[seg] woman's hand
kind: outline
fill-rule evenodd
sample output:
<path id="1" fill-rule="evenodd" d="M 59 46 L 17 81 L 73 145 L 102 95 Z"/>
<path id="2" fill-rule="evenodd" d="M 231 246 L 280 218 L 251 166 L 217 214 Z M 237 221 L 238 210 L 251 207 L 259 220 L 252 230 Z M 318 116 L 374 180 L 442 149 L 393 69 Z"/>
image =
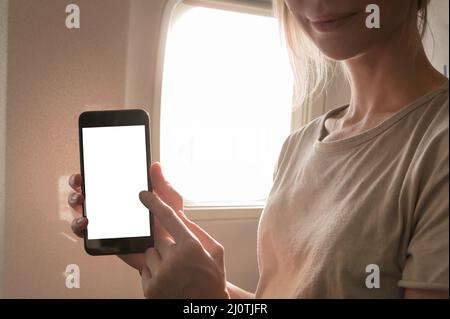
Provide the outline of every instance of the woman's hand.
<path id="1" fill-rule="evenodd" d="M 171 186 L 165 179 L 162 173 L 160 164 L 156 162 L 150 166 L 150 176 L 152 183 L 153 191 L 168 205 L 175 211 L 179 211 L 183 209 L 183 197 L 175 190 Z M 83 238 L 85 229 L 86 229 L 88 222 L 87 218 L 82 216 L 83 203 L 84 199 L 81 190 L 81 186 L 82 178 L 80 174 L 73 174 L 69 180 L 69 184 L 74 191 L 69 195 L 68 202 L 75 212 L 77 216 L 73 221 L 71 225 L 72 230 L 78 237 Z M 122 260 L 132 267 L 140 271 L 145 265 L 145 258 L 144 254 L 127 254 L 119 256 Z"/>
<path id="2" fill-rule="evenodd" d="M 156 223 L 155 236 L 155 247 L 147 250 L 145 254 L 145 266 L 142 270 L 142 283 L 144 294 L 147 298 L 229 298 L 226 283 L 224 263 L 224 248 L 200 227 L 186 218 L 182 210 L 176 211 L 157 196 L 150 192 L 142 191 L 139 196 L 144 205 L 154 214 Z"/>
<path id="3" fill-rule="evenodd" d="M 147 250 L 145 254 L 134 254 L 118 255 L 122 260 L 142 273 L 142 283 L 145 296 L 151 298 L 229 298 L 226 286 L 223 252 L 223 247 L 201 228 L 186 218 L 183 212 L 183 198 L 165 179 L 162 173 L 160 164 L 156 162 L 151 165 L 150 170 L 153 192 L 141 192 L 140 197 L 144 204 L 155 214 L 155 247 Z M 74 174 L 69 178 L 69 183 L 73 190 L 68 199 L 69 204 L 74 210 L 78 216 L 72 223 L 71 227 L 74 233 L 82 238 L 88 223 L 88 219 L 82 216 L 83 203 L 84 199 L 81 193 L 81 174 Z"/>

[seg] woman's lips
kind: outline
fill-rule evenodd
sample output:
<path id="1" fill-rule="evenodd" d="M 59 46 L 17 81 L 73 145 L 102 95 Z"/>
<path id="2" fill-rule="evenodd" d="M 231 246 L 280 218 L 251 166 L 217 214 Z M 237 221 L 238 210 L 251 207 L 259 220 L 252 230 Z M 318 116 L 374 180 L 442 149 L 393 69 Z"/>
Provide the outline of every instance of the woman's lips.
<path id="1" fill-rule="evenodd" d="M 322 33 L 334 31 L 345 24 L 358 13 L 355 12 L 351 13 L 336 15 L 332 17 L 326 17 L 315 19 L 310 19 L 312 27 L 317 31 Z"/>

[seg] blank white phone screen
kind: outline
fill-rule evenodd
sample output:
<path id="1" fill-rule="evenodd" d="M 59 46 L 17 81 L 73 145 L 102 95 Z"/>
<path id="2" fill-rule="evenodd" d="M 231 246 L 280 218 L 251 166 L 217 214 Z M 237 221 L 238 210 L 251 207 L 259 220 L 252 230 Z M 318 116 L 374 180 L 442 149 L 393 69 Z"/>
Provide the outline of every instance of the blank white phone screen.
<path id="1" fill-rule="evenodd" d="M 128 126 L 94 127 L 82 128 L 85 189 L 86 197 L 85 201 L 86 215 L 89 221 L 88 228 L 88 239 L 125 238 L 150 236 L 149 210 L 139 201 L 139 191 L 148 190 L 145 133 L 145 125 Z"/>

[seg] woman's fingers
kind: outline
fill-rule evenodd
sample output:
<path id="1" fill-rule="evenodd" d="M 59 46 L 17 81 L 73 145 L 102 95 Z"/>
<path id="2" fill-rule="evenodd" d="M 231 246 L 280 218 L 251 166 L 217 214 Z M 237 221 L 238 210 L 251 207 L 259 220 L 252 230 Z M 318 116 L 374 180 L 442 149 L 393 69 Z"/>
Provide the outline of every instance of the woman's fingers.
<path id="1" fill-rule="evenodd" d="M 81 193 L 81 174 L 72 174 L 69 179 L 69 184 L 74 191 L 69 194 L 68 199 L 68 203 L 78 214 L 82 214 L 82 209 L 84 199 Z M 85 237 L 84 236 L 84 232 L 87 227 L 88 221 L 86 217 L 81 216 L 73 220 L 71 224 L 71 228 L 74 234 L 81 238 Z"/>
<path id="2" fill-rule="evenodd" d="M 68 203 L 77 213 L 82 214 L 82 213 L 84 198 L 82 194 L 75 192 L 73 192 L 69 194 L 68 199 Z"/>
<path id="3" fill-rule="evenodd" d="M 155 287 L 154 280 L 152 280 L 152 276 L 151 271 L 147 268 L 149 267 L 144 267 L 141 272 L 141 280 L 144 293 L 144 296 L 148 299 L 158 297 L 155 293 Z"/>
<path id="4" fill-rule="evenodd" d="M 163 258 L 168 250 L 161 252 L 162 247 L 159 247 L 158 238 L 168 238 L 164 235 L 158 237 L 159 229 L 164 228 L 175 241 L 177 243 L 181 243 L 194 237 L 198 240 L 204 249 L 217 261 L 223 260 L 224 247 L 199 226 L 188 219 L 180 209 L 177 213 L 154 194 L 150 192 L 140 192 L 140 200 L 155 216 L 159 224 L 155 232 L 157 237 L 155 243 Z M 162 239 L 162 243 L 166 243 L 166 241 Z"/>
<path id="5" fill-rule="evenodd" d="M 183 198 L 171 185 L 165 178 L 162 172 L 161 166 L 159 162 L 153 162 L 150 167 L 150 177 L 153 189 L 153 190 L 158 196 L 163 201 L 175 211 L 183 209 Z"/>
<path id="6" fill-rule="evenodd" d="M 164 227 L 162 226 L 157 218 L 154 218 L 154 230 L 155 236 L 160 236 L 167 237 L 171 237 L 170 235 Z M 156 238 L 158 237 L 154 237 Z"/>
<path id="7" fill-rule="evenodd" d="M 216 259 L 216 257 L 222 258 L 223 250 L 223 246 L 218 242 L 202 228 L 198 225 L 187 218 L 183 211 L 179 210 L 181 211 L 177 211 L 177 214 L 190 231 L 198 238 L 203 247 L 212 257 Z"/>
<path id="8" fill-rule="evenodd" d="M 88 219 L 85 217 L 79 217 L 81 218 L 76 218 L 72 221 L 71 226 L 72 230 L 78 237 L 83 238 L 84 236 L 84 232 L 87 227 L 88 223 Z"/>
<path id="9" fill-rule="evenodd" d="M 175 246 L 175 242 L 174 241 L 170 236 L 166 235 L 162 235 L 159 233 L 155 233 L 155 247 L 159 253 L 162 259 L 163 259 L 167 258 L 170 254 L 170 252 L 173 248 Z"/>
<path id="10" fill-rule="evenodd" d="M 68 203 L 77 213 L 82 214 L 82 208 L 84 199 L 82 194 L 81 193 L 81 186 L 82 178 L 80 174 L 72 174 L 69 179 L 69 183 L 70 187 L 75 191 L 71 192 L 68 197 Z"/>
<path id="11" fill-rule="evenodd" d="M 140 191 L 139 197 L 142 203 L 151 211 L 161 224 L 168 232 L 174 239 L 176 243 L 182 243 L 189 239 L 193 239 L 192 234 L 187 227 L 174 211 L 173 209 L 159 199 L 156 195 L 151 192 L 145 191 Z"/>
<path id="12" fill-rule="evenodd" d="M 155 248 L 150 248 L 146 250 L 145 255 L 145 262 L 147 267 L 150 271 L 151 276 L 155 276 L 158 271 L 159 268 L 161 263 L 161 257 L 159 251 Z"/>
<path id="13" fill-rule="evenodd" d="M 81 188 L 82 178 L 80 174 L 72 174 L 69 179 L 69 184 L 73 190 L 74 190 L 79 193 L 81 193 Z"/>
<path id="14" fill-rule="evenodd" d="M 140 271 L 145 267 L 145 257 L 144 253 L 137 253 L 135 254 L 123 254 L 117 255 L 118 257 L 130 266 Z"/>

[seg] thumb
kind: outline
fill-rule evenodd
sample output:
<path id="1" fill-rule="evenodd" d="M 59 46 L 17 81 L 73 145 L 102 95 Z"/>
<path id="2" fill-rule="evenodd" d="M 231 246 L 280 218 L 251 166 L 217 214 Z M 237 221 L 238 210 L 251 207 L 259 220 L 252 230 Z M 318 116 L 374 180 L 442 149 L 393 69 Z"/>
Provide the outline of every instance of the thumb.
<path id="1" fill-rule="evenodd" d="M 164 202 L 169 206 L 176 211 L 183 209 L 183 198 L 172 186 L 165 178 L 162 172 L 162 168 L 160 162 L 153 162 L 150 167 L 150 177 L 153 190 L 158 196 Z"/>

